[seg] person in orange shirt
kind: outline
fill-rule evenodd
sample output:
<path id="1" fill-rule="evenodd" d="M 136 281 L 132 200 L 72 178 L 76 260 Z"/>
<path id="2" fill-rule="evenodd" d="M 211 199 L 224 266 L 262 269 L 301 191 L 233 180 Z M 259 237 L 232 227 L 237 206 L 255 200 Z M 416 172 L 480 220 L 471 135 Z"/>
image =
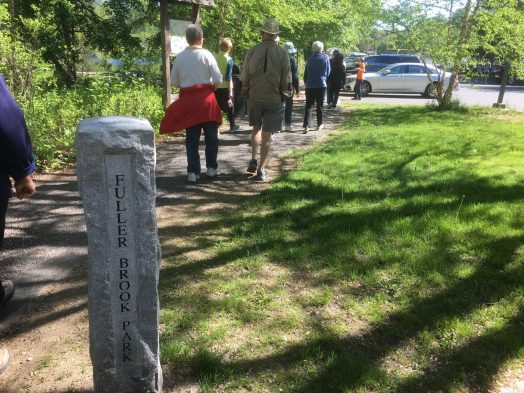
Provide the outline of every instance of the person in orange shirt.
<path id="1" fill-rule="evenodd" d="M 354 100 L 361 100 L 362 96 L 361 90 L 361 86 L 365 69 L 365 63 L 363 58 L 359 58 L 357 61 L 358 66 L 357 75 L 355 86 L 354 88 L 355 94 Z"/>

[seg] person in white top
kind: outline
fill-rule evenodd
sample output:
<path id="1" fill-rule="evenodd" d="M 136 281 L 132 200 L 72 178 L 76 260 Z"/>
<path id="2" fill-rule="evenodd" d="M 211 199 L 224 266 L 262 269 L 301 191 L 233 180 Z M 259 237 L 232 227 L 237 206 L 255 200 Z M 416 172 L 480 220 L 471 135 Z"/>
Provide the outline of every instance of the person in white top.
<path id="1" fill-rule="evenodd" d="M 188 182 L 195 183 L 200 176 L 201 169 L 199 151 L 199 141 L 203 129 L 205 138 L 206 176 L 214 179 L 218 174 L 218 165 L 217 161 L 218 147 L 218 127 L 222 120 L 222 114 L 215 97 L 214 92 L 222 80 L 222 75 L 213 54 L 202 47 L 203 41 L 203 31 L 199 25 L 193 24 L 188 26 L 185 35 L 189 46 L 176 56 L 171 72 L 171 84 L 180 88 L 179 99 L 168 108 L 160 127 L 160 134 L 174 132 L 182 129 L 186 129 L 186 145 Z"/>

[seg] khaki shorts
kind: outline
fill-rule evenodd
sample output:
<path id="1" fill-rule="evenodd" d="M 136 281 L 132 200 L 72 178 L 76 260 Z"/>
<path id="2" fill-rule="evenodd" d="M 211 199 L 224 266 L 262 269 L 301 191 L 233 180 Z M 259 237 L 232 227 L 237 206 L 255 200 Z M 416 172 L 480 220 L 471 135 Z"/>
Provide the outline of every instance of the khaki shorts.
<path id="1" fill-rule="evenodd" d="M 255 130 L 259 130 L 271 132 L 276 132 L 281 130 L 285 109 L 285 101 L 277 103 L 265 103 L 248 101 L 249 117 L 249 125 L 253 127 Z"/>

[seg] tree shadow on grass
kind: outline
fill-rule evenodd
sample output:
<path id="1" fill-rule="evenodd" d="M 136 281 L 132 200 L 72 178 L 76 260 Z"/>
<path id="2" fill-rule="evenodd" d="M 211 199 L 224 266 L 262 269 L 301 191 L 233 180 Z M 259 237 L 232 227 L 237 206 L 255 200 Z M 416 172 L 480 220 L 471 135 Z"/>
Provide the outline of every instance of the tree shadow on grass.
<path id="1" fill-rule="evenodd" d="M 455 150 L 437 146 L 427 151 L 410 153 L 368 176 L 396 179 L 398 186 L 386 190 L 366 189 L 344 190 L 334 182 L 324 183 L 284 174 L 277 186 L 257 197 L 264 207 L 264 214 L 221 214 L 208 225 L 229 228 L 231 237 L 245 240 L 200 260 L 167 267 L 162 272 L 163 288 L 183 285 L 191 280 L 204 280 L 208 271 L 231 263 L 253 253 L 266 256 L 273 262 L 293 272 L 292 278 L 299 278 L 312 289 L 336 283 L 341 277 L 366 276 L 399 262 L 398 257 L 378 257 L 363 261 L 353 254 L 359 247 L 359 236 L 371 233 L 378 243 L 388 241 L 388 229 L 403 220 L 411 220 L 413 233 L 431 237 L 430 246 L 420 258 L 425 270 L 413 270 L 411 274 L 421 279 L 433 273 L 446 275 L 446 283 L 423 293 L 410 293 L 407 305 L 388 314 L 379 322 L 369 323 L 365 329 L 343 336 L 327 328 L 317 328 L 321 334 L 256 358 L 237 360 L 201 348 L 184 360 L 202 380 L 220 384 L 254 375 L 284 373 L 293 381 L 283 391 L 301 393 L 309 392 L 384 391 L 423 392 L 449 391 L 458 386 L 469 391 L 488 391 L 495 375 L 506 362 L 516 358 L 524 344 L 524 318 L 522 305 L 515 305 L 515 310 L 499 328 L 483 329 L 459 344 L 441 345 L 415 353 L 422 361 L 407 377 L 393 376 L 384 365 L 390 356 L 406 347 L 414 346 L 420 335 L 427 331 L 438 332 L 447 321 L 466 318 L 478 310 L 509 301 L 520 293 L 524 276 L 520 253 L 524 239 L 521 218 L 511 220 L 512 233 L 493 235 L 488 228 L 497 224 L 498 215 L 489 208 L 501 203 L 513 208 L 523 200 L 524 188 L 520 183 L 502 185 L 495 177 L 479 177 L 466 165 L 449 176 L 434 172 L 420 176 L 423 181 L 413 183 L 405 169 L 421 156 L 444 154 L 458 158 L 466 156 L 470 147 L 466 142 Z M 181 297 L 183 304 L 193 301 L 195 308 L 184 311 L 186 324 L 173 334 L 182 335 L 223 309 L 223 304 L 205 293 L 195 294 L 189 291 Z M 390 109 L 371 111 L 371 123 L 388 124 L 392 121 L 417 122 L 428 117 L 428 110 L 408 108 L 395 111 L 393 120 Z M 462 222 L 481 220 L 483 226 L 472 226 L 461 240 L 447 227 L 433 228 L 422 217 L 455 216 L 458 224 Z M 480 252 L 467 276 L 453 276 L 450 271 L 464 262 L 456 245 Z M 343 199 L 368 208 L 336 210 Z M 306 325 L 321 326 L 321 316 L 308 313 Z M 244 211 L 251 211 L 261 205 L 240 197 Z M 403 203 L 392 207 L 378 203 L 387 198 L 402 199 Z M 364 287 L 360 294 L 373 294 L 381 289 Z M 316 364 L 315 371 L 305 373 L 303 364 Z M 238 319 L 247 322 L 254 317 L 248 313 Z M 295 235 L 284 239 L 279 228 Z M 467 248 L 460 242 L 468 240 Z M 357 118 L 351 125 L 360 124 Z"/>
<path id="2" fill-rule="evenodd" d="M 433 329 L 443 320 L 467 315 L 479 307 L 498 302 L 520 288 L 524 273 L 522 266 L 505 270 L 524 240 L 522 236 L 491 239 L 485 233 L 477 233 L 477 243 L 489 251 L 484 263 L 468 278 L 456 281 L 453 285 L 428 298 L 413 302 L 413 306 L 405 311 L 388 316 L 387 322 L 371 327 L 369 331 L 361 335 L 342 338 L 338 336 L 304 343 L 287 349 L 277 355 L 245 362 L 228 362 L 218 358 L 193 358 L 193 365 L 204 379 L 212 378 L 219 369 L 230 377 L 285 368 L 292 370 L 303 361 L 315 359 L 315 353 L 329 353 L 331 358 L 329 367 L 290 391 L 301 392 L 333 392 L 371 388 L 373 378 L 385 378 L 380 364 L 388 354 L 415 337 L 424 329 Z M 309 245 L 308 255 L 304 259 L 312 262 L 296 264 L 291 257 L 282 259 L 277 262 L 297 272 L 327 268 L 316 263 L 316 256 L 327 256 L 332 250 L 349 249 L 354 245 L 343 244 L 348 238 L 337 238 L 337 232 L 346 231 L 349 222 L 353 234 L 371 231 L 378 237 L 383 236 L 383 228 L 389 223 L 402 217 L 419 216 L 429 211 L 439 214 L 456 209 L 456 203 L 439 203 L 419 205 L 407 205 L 393 211 L 378 209 L 357 214 L 341 214 L 316 218 L 314 223 L 310 222 L 320 208 L 337 202 L 338 190 L 302 183 L 293 187 L 267 191 L 263 196 L 276 208 L 269 215 L 239 222 L 240 218 L 225 219 L 225 226 L 243 225 L 243 235 L 255 238 L 261 227 L 271 226 L 280 219 L 286 219 L 300 237 L 294 240 L 271 238 L 258 241 L 255 248 L 261 255 L 276 248 L 283 250 Z M 433 367 L 422 372 L 420 376 L 398 384 L 399 391 L 445 391 L 458 381 L 473 389 L 486 390 L 501 364 L 515 356 L 523 341 L 524 335 L 515 327 L 524 322 L 520 313 L 501 330 L 482 336 L 468 345 L 441 353 Z M 253 251 L 252 246 L 239 247 L 198 262 L 164 269 L 162 275 L 166 283 L 180 283 L 188 279 L 198 279 L 206 270 L 224 265 Z M 521 186 L 493 188 L 481 179 L 469 179 L 456 182 L 452 187 L 456 193 L 473 184 L 478 191 L 474 203 L 489 203 L 516 200 L 523 190 Z M 433 251 L 449 264 L 458 264 L 457 256 L 447 247 L 455 241 L 443 232 Z M 186 318 L 191 321 L 187 329 L 209 316 L 222 306 L 207 299 Z M 309 198 L 314 202 L 292 213 L 279 211 L 279 204 L 294 198 Z M 381 269 L 386 261 L 376 261 L 357 268 L 360 274 L 366 274 L 375 269 Z M 373 200 L 385 197 L 375 193 L 351 193 L 346 197 Z M 403 196 L 408 197 L 427 190 L 403 190 Z M 346 262 L 352 266 L 358 263 L 349 254 Z M 512 347 L 497 345 L 505 340 L 513 342 Z M 478 356 L 482 350 L 489 351 L 490 357 Z M 432 267 L 428 262 L 428 270 L 437 269 L 438 265 Z M 310 282 L 312 288 L 320 283 Z"/>

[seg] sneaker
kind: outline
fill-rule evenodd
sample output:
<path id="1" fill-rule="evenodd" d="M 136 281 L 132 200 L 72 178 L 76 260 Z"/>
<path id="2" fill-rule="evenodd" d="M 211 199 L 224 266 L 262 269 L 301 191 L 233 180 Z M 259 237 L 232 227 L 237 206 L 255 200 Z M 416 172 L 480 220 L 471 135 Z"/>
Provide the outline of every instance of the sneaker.
<path id="1" fill-rule="evenodd" d="M 285 127 L 285 131 L 289 132 L 292 131 L 293 131 L 293 129 L 292 124 L 286 124 Z"/>
<path id="2" fill-rule="evenodd" d="M 10 301 L 14 294 L 15 288 L 13 282 L 9 280 L 0 281 L 4 291 L 4 296 L 0 301 L 0 307 L 4 306 L 6 304 Z"/>
<path id="3" fill-rule="evenodd" d="M 260 169 L 262 170 L 258 170 L 257 173 L 255 177 L 255 181 L 264 182 L 267 180 L 267 170 L 265 169 Z"/>
<path id="4" fill-rule="evenodd" d="M 330 104 L 328 104 L 326 108 L 328 110 L 332 109 L 334 107 Z"/>
<path id="5" fill-rule="evenodd" d="M 318 131 L 322 130 L 324 128 L 324 124 L 320 124 L 319 126 L 318 124 Z"/>
<path id="6" fill-rule="evenodd" d="M 215 177 L 219 174 L 218 169 L 212 168 L 207 168 L 206 175 L 209 178 L 213 178 Z"/>
<path id="7" fill-rule="evenodd" d="M 240 129 L 239 125 L 234 125 L 230 127 L 229 130 L 231 132 L 238 131 Z"/>
<path id="8" fill-rule="evenodd" d="M 303 134 L 307 134 L 309 131 L 309 127 L 304 127 Z"/>
<path id="9" fill-rule="evenodd" d="M 248 173 L 255 173 L 257 170 L 257 165 L 258 167 L 257 160 L 255 159 L 251 159 L 249 162 L 247 170 Z"/>
<path id="10" fill-rule="evenodd" d="M 6 369 L 10 358 L 8 350 L 4 348 L 0 348 L 0 374 L 4 372 Z"/>
<path id="11" fill-rule="evenodd" d="M 196 183 L 197 179 L 201 178 L 200 177 L 199 175 L 193 172 L 189 172 L 188 175 L 188 182 L 192 183 Z"/>
<path id="12" fill-rule="evenodd" d="M 277 138 L 277 137 L 276 133 L 272 132 L 274 133 L 271 133 L 270 141 L 273 142 L 275 142 Z"/>

